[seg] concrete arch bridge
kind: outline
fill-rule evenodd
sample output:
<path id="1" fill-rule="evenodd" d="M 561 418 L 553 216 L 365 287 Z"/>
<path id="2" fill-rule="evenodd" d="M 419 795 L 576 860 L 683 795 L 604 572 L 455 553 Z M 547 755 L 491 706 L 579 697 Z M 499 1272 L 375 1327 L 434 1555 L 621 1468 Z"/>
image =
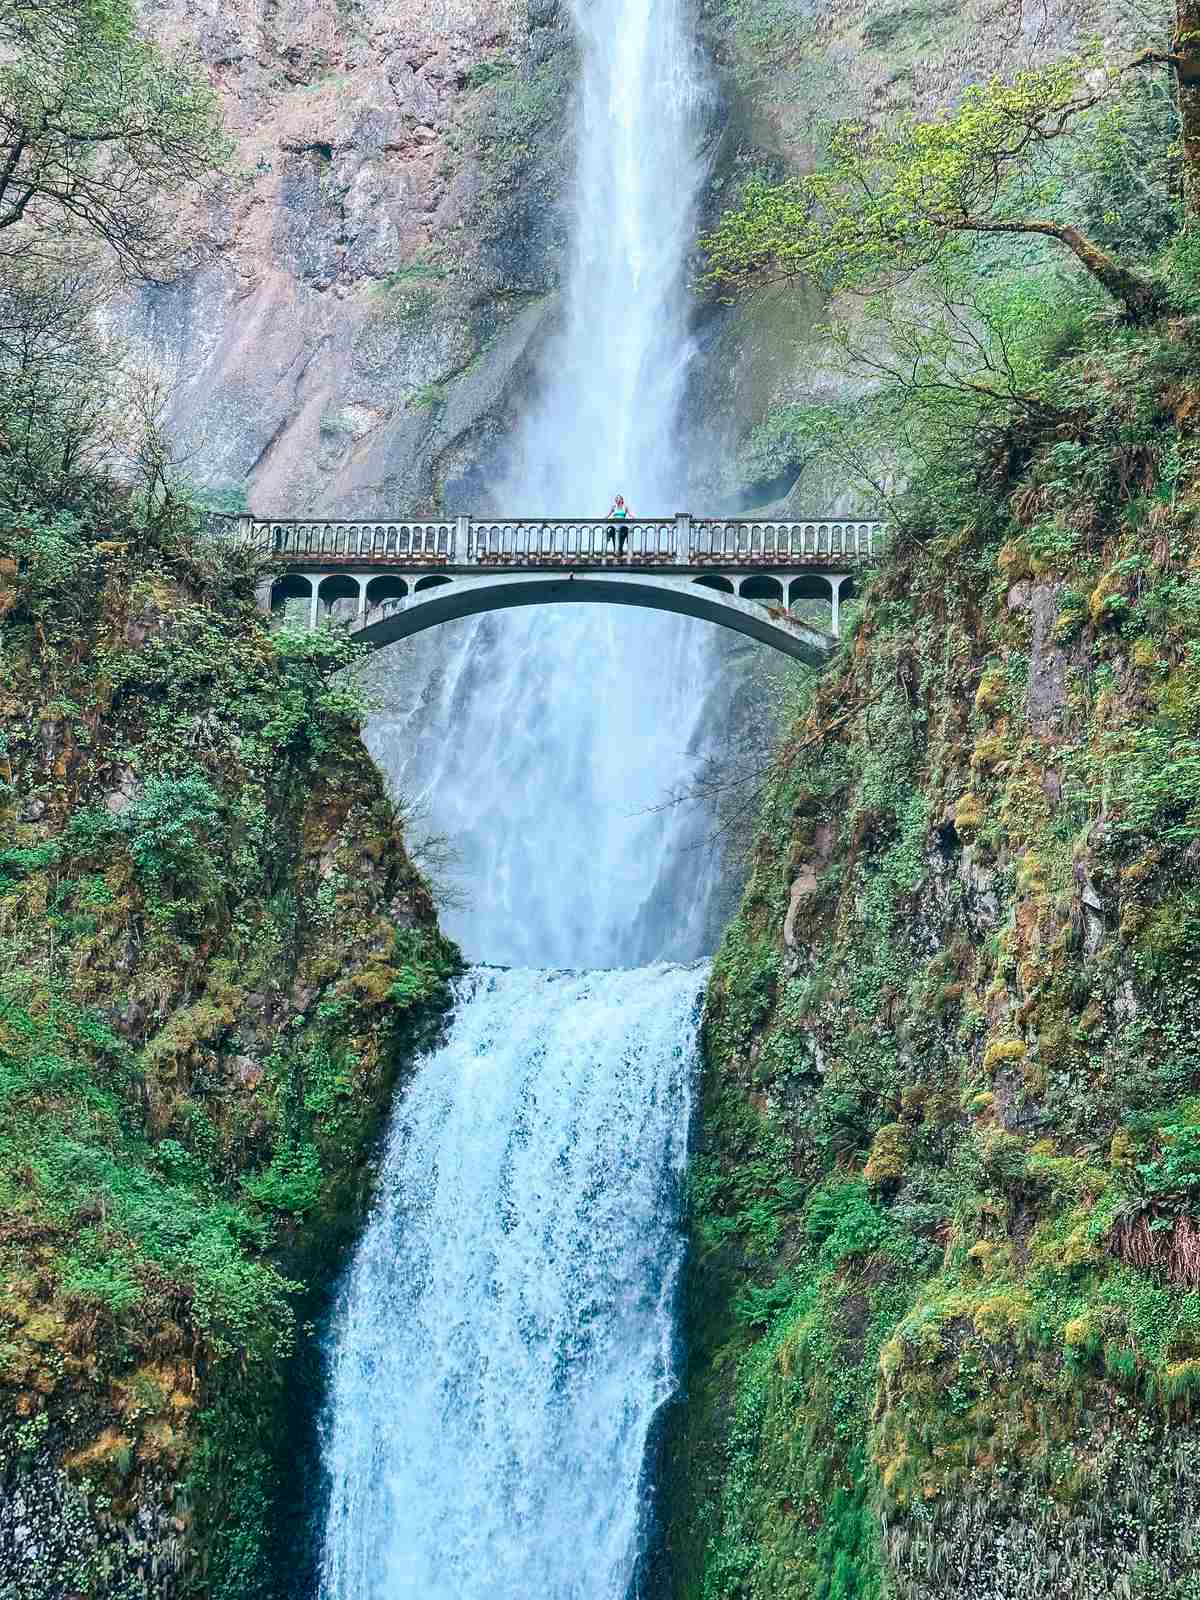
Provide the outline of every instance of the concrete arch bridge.
<path id="1" fill-rule="evenodd" d="M 793 657 L 817 664 L 830 654 L 838 635 L 840 604 L 882 553 L 887 526 L 878 520 L 814 518 L 779 520 L 694 519 L 687 513 L 630 521 L 499 518 L 312 520 L 237 518 L 236 535 L 279 563 L 277 578 L 261 592 L 261 602 L 275 611 L 304 600 L 311 627 L 327 616 L 344 617 L 352 634 L 371 647 L 380 647 L 449 620 L 520 605 L 591 602 L 635 605 L 702 618 L 748 635 Z M 798 600 L 823 599 L 831 606 L 829 631 L 792 614 Z"/>

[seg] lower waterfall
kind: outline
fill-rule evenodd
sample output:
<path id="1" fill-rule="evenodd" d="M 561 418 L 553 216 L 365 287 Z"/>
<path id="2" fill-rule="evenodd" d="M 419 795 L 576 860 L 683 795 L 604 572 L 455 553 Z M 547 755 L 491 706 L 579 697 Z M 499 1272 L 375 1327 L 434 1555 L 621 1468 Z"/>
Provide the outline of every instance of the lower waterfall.
<path id="1" fill-rule="evenodd" d="M 673 1300 L 682 1251 L 679 1223 L 703 968 L 658 967 L 579 973 L 477 968 L 463 980 L 446 1042 L 425 1060 L 397 1103 L 381 1169 L 379 1196 L 337 1306 L 324 1450 L 331 1491 L 321 1568 L 321 1600 L 624 1600 L 634 1577 L 644 1519 L 643 1467 L 652 1421 L 673 1385 Z"/>

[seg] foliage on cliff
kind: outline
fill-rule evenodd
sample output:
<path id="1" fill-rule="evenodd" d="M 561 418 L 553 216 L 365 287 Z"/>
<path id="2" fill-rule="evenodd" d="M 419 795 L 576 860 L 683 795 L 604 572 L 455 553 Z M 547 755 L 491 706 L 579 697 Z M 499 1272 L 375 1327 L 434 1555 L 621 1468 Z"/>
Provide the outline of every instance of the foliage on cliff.
<path id="1" fill-rule="evenodd" d="M 358 737 L 356 701 L 328 670 L 342 658 L 335 640 L 269 631 L 254 602 L 253 573 L 243 554 L 197 535 L 191 518 L 170 500 L 151 512 L 108 484 L 80 481 L 50 509 L 29 508 L 9 473 L 0 518 L 0 1501 L 0 1593 L 5 1600 L 180 1593 L 244 1600 L 270 1592 L 274 1530 L 305 1512 L 294 1452 L 311 1401 L 287 1390 L 294 1354 L 365 1200 L 369 1157 L 397 1072 L 437 1026 L 456 954 L 439 936 L 428 892 L 407 859 L 396 813 Z"/>
<path id="2" fill-rule="evenodd" d="M 141 34 L 133 0 L 5 0 L 0 16 L 0 262 L 80 267 L 82 254 L 100 246 L 129 276 L 158 278 L 176 271 L 187 260 L 190 226 L 180 200 L 200 200 L 203 185 L 228 163 L 233 150 L 222 129 L 217 99 L 190 52 L 179 49 L 169 54 Z"/>
<path id="3" fill-rule="evenodd" d="M 668 1429 L 662 1560 L 665 1592 L 692 1600 L 843 1600 L 892 1594 L 910 1600 L 1199 1594 L 1200 1153 L 1200 334 L 1191 320 L 1138 332 L 1103 318 L 1065 319 L 1041 352 L 1058 400 L 1052 411 L 981 415 L 976 433 L 926 431 L 927 454 L 902 507 L 908 541 L 874 582 L 854 630 L 785 741 L 770 785 L 753 874 L 711 979 L 700 1141 L 693 1173 L 686 1396 Z"/>

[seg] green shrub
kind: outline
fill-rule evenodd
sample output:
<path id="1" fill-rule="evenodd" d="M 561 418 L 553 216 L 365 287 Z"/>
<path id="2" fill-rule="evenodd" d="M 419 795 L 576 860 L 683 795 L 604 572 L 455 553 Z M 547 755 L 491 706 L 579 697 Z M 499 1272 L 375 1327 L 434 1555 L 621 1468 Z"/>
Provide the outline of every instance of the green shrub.
<path id="1" fill-rule="evenodd" d="M 814 1191 L 807 1204 L 804 1215 L 806 1233 L 810 1243 L 820 1247 L 821 1259 L 828 1267 L 855 1254 L 866 1253 L 880 1248 L 891 1239 L 892 1229 L 887 1217 L 873 1204 L 866 1184 L 859 1179 L 841 1183 L 833 1182 Z"/>

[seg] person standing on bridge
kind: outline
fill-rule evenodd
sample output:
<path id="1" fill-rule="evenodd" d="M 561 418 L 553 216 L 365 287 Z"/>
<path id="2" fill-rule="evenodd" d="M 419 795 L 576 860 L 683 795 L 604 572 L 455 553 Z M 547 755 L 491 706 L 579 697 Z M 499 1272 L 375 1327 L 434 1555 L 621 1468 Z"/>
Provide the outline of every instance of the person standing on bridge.
<path id="1" fill-rule="evenodd" d="M 607 530 L 606 544 L 615 544 L 618 555 L 624 555 L 629 536 L 627 526 L 622 526 L 619 531 L 619 543 L 617 539 L 617 530 L 611 527 Z M 626 522 L 630 514 L 629 509 L 622 495 L 618 494 L 608 514 L 608 520 Z"/>

